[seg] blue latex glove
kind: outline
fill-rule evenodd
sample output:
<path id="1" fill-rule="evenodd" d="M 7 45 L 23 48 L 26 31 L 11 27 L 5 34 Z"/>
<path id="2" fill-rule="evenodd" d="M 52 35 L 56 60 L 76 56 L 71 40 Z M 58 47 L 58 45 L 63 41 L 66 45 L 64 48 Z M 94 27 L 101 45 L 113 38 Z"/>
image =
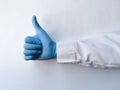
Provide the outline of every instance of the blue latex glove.
<path id="1" fill-rule="evenodd" d="M 24 59 L 27 60 L 44 60 L 49 59 L 56 58 L 56 42 L 54 42 L 44 30 L 39 24 L 37 21 L 36 16 L 33 16 L 32 18 L 32 22 L 36 32 L 36 35 L 34 36 L 28 36 L 25 38 L 24 51 L 24 55 L 25 55 Z"/>

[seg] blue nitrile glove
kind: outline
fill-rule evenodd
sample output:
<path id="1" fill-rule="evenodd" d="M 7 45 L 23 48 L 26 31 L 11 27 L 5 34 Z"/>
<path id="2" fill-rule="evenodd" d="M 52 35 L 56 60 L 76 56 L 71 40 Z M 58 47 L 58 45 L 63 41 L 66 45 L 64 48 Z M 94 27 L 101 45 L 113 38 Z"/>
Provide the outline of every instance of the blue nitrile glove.
<path id="1" fill-rule="evenodd" d="M 56 58 L 56 42 L 54 42 L 44 30 L 39 24 L 37 21 L 36 16 L 33 16 L 32 18 L 32 22 L 36 32 L 36 35 L 34 36 L 27 36 L 25 39 L 24 52 L 25 58 L 24 56 L 25 60 L 44 60 L 49 59 Z"/>

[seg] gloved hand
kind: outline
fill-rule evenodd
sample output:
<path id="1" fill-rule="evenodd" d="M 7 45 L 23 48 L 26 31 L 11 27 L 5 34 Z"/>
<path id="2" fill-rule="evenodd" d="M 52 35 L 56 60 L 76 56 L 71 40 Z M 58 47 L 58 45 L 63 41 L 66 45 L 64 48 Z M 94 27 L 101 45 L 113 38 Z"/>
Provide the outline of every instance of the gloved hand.
<path id="1" fill-rule="evenodd" d="M 56 56 L 56 42 L 54 42 L 44 30 L 39 24 L 37 21 L 36 16 L 33 16 L 32 18 L 32 22 L 36 32 L 36 35 L 34 36 L 28 36 L 25 38 L 24 51 L 24 55 L 25 55 L 24 59 L 27 60 L 42 60 L 56 58 L 57 54 Z"/>

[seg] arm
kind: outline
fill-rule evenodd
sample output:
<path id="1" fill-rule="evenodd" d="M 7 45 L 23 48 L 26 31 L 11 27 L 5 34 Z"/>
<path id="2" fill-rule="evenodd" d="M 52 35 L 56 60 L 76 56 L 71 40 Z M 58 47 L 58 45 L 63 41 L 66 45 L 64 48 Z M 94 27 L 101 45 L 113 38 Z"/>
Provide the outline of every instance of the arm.
<path id="1" fill-rule="evenodd" d="M 116 68 L 120 67 L 120 31 L 116 32 L 107 33 L 95 36 L 87 38 L 88 39 L 82 39 L 77 41 L 71 42 L 58 42 L 57 45 L 57 53 L 58 63 L 78 63 L 85 66 L 103 67 L 112 67 Z"/>
<path id="2" fill-rule="evenodd" d="M 97 36 L 90 37 L 86 39 L 82 39 L 77 41 L 71 42 L 57 42 L 57 43 L 50 38 L 48 34 L 44 30 L 38 23 L 35 16 L 34 15 L 32 19 L 33 25 L 36 31 L 36 35 L 31 37 L 31 36 L 26 37 L 25 41 L 24 50 L 25 59 L 28 60 L 46 60 L 54 58 L 58 57 L 57 58 L 57 62 L 60 63 L 78 63 L 85 66 L 103 67 L 120 67 L 120 31 L 117 32 L 107 33 Z"/>

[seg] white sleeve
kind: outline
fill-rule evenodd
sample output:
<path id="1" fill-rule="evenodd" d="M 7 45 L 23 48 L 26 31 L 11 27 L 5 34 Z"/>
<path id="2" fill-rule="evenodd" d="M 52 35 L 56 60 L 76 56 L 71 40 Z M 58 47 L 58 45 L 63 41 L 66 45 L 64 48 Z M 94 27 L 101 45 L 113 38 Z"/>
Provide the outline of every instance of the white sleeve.
<path id="1" fill-rule="evenodd" d="M 102 67 L 107 67 L 120 68 L 120 31 L 116 31 L 118 32 L 105 33 L 100 35 L 98 35 L 84 39 L 79 40 L 71 42 L 57 42 L 57 62 L 60 63 L 78 63 L 85 66 Z"/>

